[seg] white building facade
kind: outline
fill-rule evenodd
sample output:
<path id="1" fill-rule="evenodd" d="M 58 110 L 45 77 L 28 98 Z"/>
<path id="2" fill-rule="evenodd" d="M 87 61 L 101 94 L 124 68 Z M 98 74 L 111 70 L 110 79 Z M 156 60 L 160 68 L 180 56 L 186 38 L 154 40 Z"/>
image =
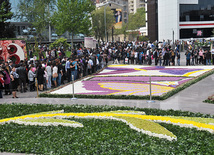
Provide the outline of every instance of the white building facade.
<path id="1" fill-rule="evenodd" d="M 158 15 L 158 40 L 160 41 L 168 39 L 171 40 L 185 39 L 196 38 L 210 38 L 212 35 L 212 29 L 214 29 L 214 1 L 212 0 L 158 0 L 158 9 L 157 7 Z"/>

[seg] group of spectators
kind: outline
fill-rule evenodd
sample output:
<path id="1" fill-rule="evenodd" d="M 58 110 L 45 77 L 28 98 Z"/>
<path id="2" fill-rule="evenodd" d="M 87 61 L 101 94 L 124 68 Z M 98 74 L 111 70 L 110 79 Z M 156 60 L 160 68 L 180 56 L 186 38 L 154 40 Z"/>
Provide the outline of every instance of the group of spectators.
<path id="1" fill-rule="evenodd" d="M 17 98 L 16 93 L 17 90 L 23 93 L 27 91 L 35 91 L 36 89 L 35 84 L 38 83 L 38 90 L 41 91 L 57 87 L 64 83 L 72 81 L 97 72 L 99 70 L 108 65 L 109 59 L 115 64 L 119 63 L 128 64 L 150 65 L 152 64 L 161 66 L 180 65 L 180 46 L 179 42 L 175 42 L 175 43 L 163 41 L 162 43 L 138 42 L 109 42 L 100 46 L 96 49 L 92 49 L 83 47 L 78 49 L 74 49 L 69 52 L 69 56 L 66 56 L 65 50 L 61 48 L 50 50 L 41 46 L 39 54 L 37 55 L 31 50 L 29 50 L 29 59 L 22 61 L 18 64 L 15 64 L 11 61 L 1 62 L 0 67 L 0 98 L 2 98 L 2 90 L 4 90 L 4 95 L 13 95 L 12 98 Z M 211 61 L 211 53 L 209 50 L 195 49 L 187 47 L 186 53 L 186 65 L 195 65 L 199 64 L 210 65 Z"/>

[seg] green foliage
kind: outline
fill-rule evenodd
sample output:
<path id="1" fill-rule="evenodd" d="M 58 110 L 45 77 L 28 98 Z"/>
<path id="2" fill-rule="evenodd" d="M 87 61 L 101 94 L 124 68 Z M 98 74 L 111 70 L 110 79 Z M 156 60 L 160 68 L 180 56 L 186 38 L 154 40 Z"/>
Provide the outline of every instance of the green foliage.
<path id="1" fill-rule="evenodd" d="M 202 102 L 207 103 L 214 104 L 214 100 L 210 100 L 208 99 Z"/>
<path id="2" fill-rule="evenodd" d="M 52 14 L 52 13 L 55 9 L 54 7 L 56 3 L 56 1 L 54 0 L 20 0 L 19 3 L 18 7 L 19 9 L 19 14 L 17 14 L 17 18 L 21 20 L 21 21 L 25 21 L 31 23 L 32 25 L 32 27 L 36 28 L 37 33 L 38 33 L 40 38 L 42 38 L 42 32 L 46 29 L 50 22 L 50 18 Z"/>
<path id="3" fill-rule="evenodd" d="M 50 126 L 46 127 L 36 126 L 30 126 L 18 125 L 13 123 L 2 125 L 0 125 L 0 152 L 13 152 L 20 153 L 43 154 L 212 154 L 214 145 L 213 134 L 205 131 L 199 131 L 195 129 L 185 128 L 161 123 L 159 124 L 172 132 L 177 136 L 178 140 L 173 142 L 163 139 L 148 136 L 131 129 L 125 124 L 120 121 L 92 119 L 77 119 L 74 118 L 70 119 L 84 124 L 84 128 L 73 128 L 60 126 L 56 127 Z M 123 110 L 132 110 L 143 111 L 148 115 L 160 115 L 164 116 L 168 115 L 175 116 L 203 117 L 214 118 L 214 116 L 197 113 L 170 110 L 146 109 L 126 107 L 104 106 L 78 105 L 67 105 L 25 104 L 0 104 L 0 118 L 5 118 L 29 114 L 46 111 L 59 110 L 63 109 L 67 112 L 97 112 Z"/>
<path id="4" fill-rule="evenodd" d="M 78 33 L 86 34 L 86 35 L 90 33 L 91 22 L 90 19 L 90 14 L 94 9 L 95 8 L 91 1 L 89 0 L 58 0 L 57 5 L 57 9 L 54 13 L 52 19 L 52 21 L 55 25 L 56 31 L 57 29 L 57 34 L 62 34 L 66 32 L 67 31 L 73 35 Z M 73 36 L 72 37 L 72 46 L 73 44 Z"/>
<path id="5" fill-rule="evenodd" d="M 128 29 L 129 30 L 135 30 L 140 28 L 141 27 L 145 26 L 145 8 L 139 8 L 135 14 L 129 14 Z"/>
<path id="6" fill-rule="evenodd" d="M 94 33 L 95 37 L 95 38 L 99 39 L 104 40 L 105 36 L 105 24 L 104 19 L 105 21 L 104 16 L 104 9 L 106 10 L 106 30 L 107 31 L 111 29 L 112 29 L 112 28 L 115 23 L 115 18 L 113 12 L 110 8 L 111 7 L 106 7 L 106 9 L 105 8 L 105 6 L 101 8 L 93 11 L 92 14 L 92 29 Z"/>
<path id="7" fill-rule="evenodd" d="M 11 11 L 11 5 L 9 1 L 10 0 L 0 0 L 0 38 L 11 38 L 15 37 L 14 30 L 15 30 L 13 26 L 10 26 L 10 23 L 6 21 L 12 18 L 13 14 Z"/>
<path id="8" fill-rule="evenodd" d="M 52 43 L 51 43 L 49 47 L 50 47 L 50 49 L 59 47 L 64 46 L 62 47 L 66 50 L 68 47 L 72 46 L 68 43 L 67 44 L 67 39 L 63 38 L 60 38 L 56 40 Z"/>
<path id="9" fill-rule="evenodd" d="M 11 11 L 11 5 L 9 1 L 10 0 L 6 0 L 2 1 L 2 0 L 0 2 L 0 23 L 2 23 L 6 21 L 7 21 L 7 20 L 12 18 L 13 14 Z"/>
<path id="10" fill-rule="evenodd" d="M 138 40 L 141 41 L 149 41 L 149 38 L 146 36 L 139 36 Z"/>

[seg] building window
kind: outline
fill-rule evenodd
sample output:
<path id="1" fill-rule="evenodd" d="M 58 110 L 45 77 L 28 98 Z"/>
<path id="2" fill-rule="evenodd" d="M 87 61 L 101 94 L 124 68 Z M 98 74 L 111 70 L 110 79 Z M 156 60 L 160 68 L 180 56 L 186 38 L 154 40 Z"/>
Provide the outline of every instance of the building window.
<path id="1" fill-rule="evenodd" d="M 180 4 L 180 19 L 181 23 L 183 21 L 214 21 L 214 16 L 210 16 L 213 15 L 214 15 L 214 1 L 206 0 L 197 0 L 200 2 L 197 4 Z"/>
<path id="2" fill-rule="evenodd" d="M 200 15 L 200 20 L 203 21 L 204 19 L 204 15 Z"/>
<path id="3" fill-rule="evenodd" d="M 204 28 L 200 29 L 181 29 L 180 32 L 180 39 L 195 38 L 203 38 L 212 37 L 212 33 L 213 29 L 211 28 Z"/>
<path id="4" fill-rule="evenodd" d="M 190 21 L 190 16 L 188 15 L 186 15 L 186 21 Z"/>

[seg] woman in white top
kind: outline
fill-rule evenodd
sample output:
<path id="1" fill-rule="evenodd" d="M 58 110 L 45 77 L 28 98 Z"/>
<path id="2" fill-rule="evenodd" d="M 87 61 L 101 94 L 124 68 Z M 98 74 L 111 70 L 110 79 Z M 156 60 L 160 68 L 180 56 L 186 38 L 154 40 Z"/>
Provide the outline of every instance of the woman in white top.
<path id="1" fill-rule="evenodd" d="M 57 86 L 56 78 L 58 77 L 58 66 L 57 68 L 56 63 L 53 63 L 53 79 L 52 79 L 54 83 L 54 87 L 58 87 Z"/>

